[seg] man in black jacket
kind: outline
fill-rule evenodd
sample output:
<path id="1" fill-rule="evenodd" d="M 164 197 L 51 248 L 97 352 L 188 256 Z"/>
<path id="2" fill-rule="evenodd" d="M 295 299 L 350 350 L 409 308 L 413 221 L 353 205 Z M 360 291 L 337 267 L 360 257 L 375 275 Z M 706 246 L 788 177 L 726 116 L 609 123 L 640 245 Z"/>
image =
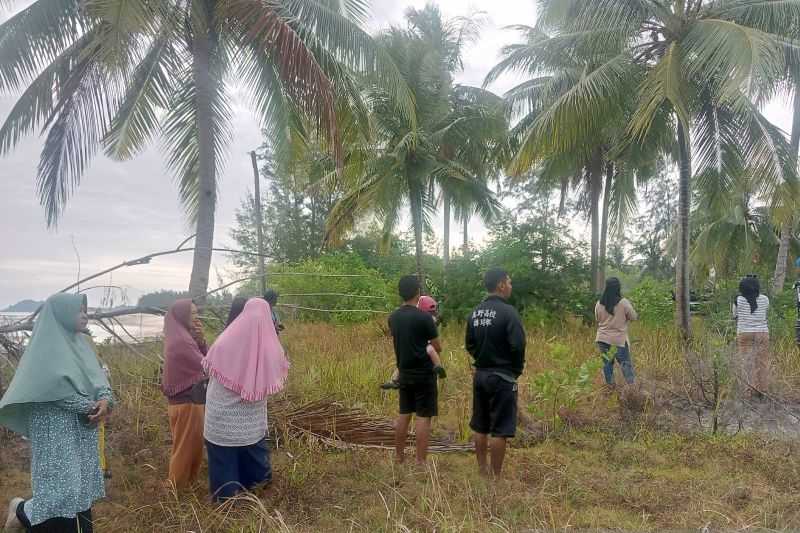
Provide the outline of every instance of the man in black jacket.
<path id="1" fill-rule="evenodd" d="M 524 366 L 526 338 L 521 319 L 515 308 L 507 303 L 512 291 L 511 278 L 505 270 L 494 268 L 485 273 L 484 281 L 488 294 L 487 298 L 475 308 L 467 320 L 465 347 L 474 359 L 473 398 L 473 411 L 470 427 L 475 433 L 476 453 L 480 472 L 484 475 L 489 475 L 488 452 L 491 458 L 491 471 L 496 478 L 500 475 L 505 454 L 507 439 L 515 435 L 517 419 L 517 378 L 521 375 Z"/>

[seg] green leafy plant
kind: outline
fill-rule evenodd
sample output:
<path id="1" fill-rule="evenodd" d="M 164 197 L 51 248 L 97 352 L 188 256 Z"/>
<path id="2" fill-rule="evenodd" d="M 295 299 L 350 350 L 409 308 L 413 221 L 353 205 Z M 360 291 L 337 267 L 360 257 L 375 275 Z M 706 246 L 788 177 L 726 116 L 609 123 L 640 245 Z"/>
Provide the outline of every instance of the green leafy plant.
<path id="1" fill-rule="evenodd" d="M 656 326 L 661 325 L 665 325 L 674 323 L 674 313 L 675 305 L 671 297 L 671 284 L 667 281 L 660 281 L 650 278 L 646 278 L 634 289 L 630 292 L 628 296 L 635 308 L 641 321 L 646 324 Z"/>
<path id="2" fill-rule="evenodd" d="M 593 357 L 580 363 L 568 346 L 561 344 L 551 344 L 548 354 L 550 361 L 549 369 L 541 373 L 532 381 L 531 390 L 536 400 L 528 409 L 539 418 L 549 417 L 552 422 L 552 429 L 557 428 L 561 421 L 560 411 L 564 408 L 573 409 L 581 397 L 586 395 L 592 387 L 592 378 L 599 370 L 603 362 L 602 358 Z"/>

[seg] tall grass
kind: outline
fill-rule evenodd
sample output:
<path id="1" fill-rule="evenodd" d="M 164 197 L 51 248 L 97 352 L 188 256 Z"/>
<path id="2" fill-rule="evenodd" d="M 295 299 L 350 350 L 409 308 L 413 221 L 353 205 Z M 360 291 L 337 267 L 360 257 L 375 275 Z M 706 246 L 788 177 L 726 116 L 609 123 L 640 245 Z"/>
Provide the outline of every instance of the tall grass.
<path id="1" fill-rule="evenodd" d="M 210 504 L 204 477 L 194 489 L 179 495 L 164 485 L 170 442 L 166 406 L 158 387 L 158 365 L 132 356 L 121 347 L 101 347 L 101 356 L 112 367 L 112 381 L 120 402 L 109 425 L 109 449 L 113 478 L 108 484 L 109 499 L 96 507 L 97 531 L 210 532 L 313 531 L 506 531 L 599 528 L 658 531 L 666 528 L 783 529 L 800 528 L 800 454 L 794 444 L 762 436 L 690 434 L 660 429 L 651 416 L 624 417 L 616 399 L 593 390 L 579 407 L 580 422 L 528 445 L 521 438 L 514 441 L 508 457 L 506 479 L 493 484 L 478 476 L 473 456 L 466 454 L 435 455 L 426 469 L 396 466 L 389 450 L 331 450 L 312 438 L 297 440 L 279 434 L 273 452 L 274 481 L 271 486 L 221 506 Z M 282 337 L 292 364 L 286 396 L 296 404 L 329 397 L 381 417 L 395 414 L 398 396 L 378 389 L 395 367 L 391 341 L 381 323 L 342 327 L 325 324 L 292 324 Z M 440 415 L 435 422 L 435 433 L 466 442 L 471 405 L 470 359 L 463 351 L 463 329 L 454 325 L 443 328 L 443 358 L 449 377 L 440 382 Z M 548 346 L 556 342 L 568 346 L 576 364 L 598 355 L 593 344 L 593 330 L 574 320 L 548 326 L 529 328 L 527 365 L 519 386 L 521 410 L 536 401 L 530 385 L 534 376 L 549 368 Z M 633 360 L 639 377 L 669 386 L 686 378 L 682 346 L 671 330 L 636 327 L 631 333 Z M 26 445 L 15 438 L 0 445 L 0 495 L 27 495 Z M 798 368 L 794 345 L 776 337 L 773 343 L 775 373 L 787 388 L 795 387 Z M 140 348 L 155 354 L 158 344 Z"/>

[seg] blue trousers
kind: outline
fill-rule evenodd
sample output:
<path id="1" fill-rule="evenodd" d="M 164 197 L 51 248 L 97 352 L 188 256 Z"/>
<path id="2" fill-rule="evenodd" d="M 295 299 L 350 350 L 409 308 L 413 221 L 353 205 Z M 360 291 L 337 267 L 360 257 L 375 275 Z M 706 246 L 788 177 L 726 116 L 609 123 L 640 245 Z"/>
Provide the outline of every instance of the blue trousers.
<path id="1" fill-rule="evenodd" d="M 608 357 L 607 355 L 611 347 L 608 343 L 598 342 L 597 344 L 600 350 L 604 355 L 604 364 L 603 371 L 606 383 L 609 385 L 614 385 L 614 378 L 613 373 L 615 360 L 619 363 L 624 377 L 628 384 L 633 384 L 635 377 L 631 360 L 629 347 L 627 343 L 622 347 L 617 346 L 614 357 Z"/>
<path id="2" fill-rule="evenodd" d="M 270 482 L 272 478 L 269 448 L 265 439 L 252 445 L 239 447 L 231 447 L 219 446 L 205 441 L 208 457 L 209 484 L 212 497 L 215 501 L 221 501 L 232 497 L 244 490 L 249 490 L 260 484 Z"/>

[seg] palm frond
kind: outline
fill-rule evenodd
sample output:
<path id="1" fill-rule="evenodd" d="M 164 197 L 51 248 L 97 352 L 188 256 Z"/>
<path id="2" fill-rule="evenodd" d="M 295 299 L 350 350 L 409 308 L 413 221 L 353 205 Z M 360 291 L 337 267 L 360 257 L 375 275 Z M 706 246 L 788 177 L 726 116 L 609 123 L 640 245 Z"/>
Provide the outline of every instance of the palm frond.
<path id="1" fill-rule="evenodd" d="M 341 162 L 342 151 L 335 113 L 335 93 L 330 81 L 298 32 L 292 27 L 288 18 L 277 10 L 276 6 L 256 0 L 234 0 L 221 6 L 224 11 L 219 15 L 232 25 L 231 30 L 237 39 L 239 47 L 258 46 L 268 53 L 271 61 L 280 77 L 282 88 L 297 107 L 312 121 L 316 129 L 331 140 L 337 161 Z"/>
<path id="2" fill-rule="evenodd" d="M 55 226 L 70 195 L 78 185 L 83 174 L 108 129 L 117 104 L 116 83 L 100 60 L 101 51 L 93 40 L 91 48 L 85 49 L 59 89 L 58 100 L 47 118 L 44 128 L 48 130 L 37 172 L 37 192 L 46 212 L 48 226 Z"/>
<path id="3" fill-rule="evenodd" d="M 630 96 L 630 82 L 638 78 L 639 67 L 632 63 L 627 55 L 621 54 L 584 75 L 574 86 L 560 96 L 538 116 L 524 136 L 519 150 L 511 164 L 509 171 L 513 174 L 523 173 L 532 167 L 535 162 L 552 154 L 579 150 L 602 138 L 601 130 L 621 116 L 626 106 L 626 101 Z"/>
<path id="4" fill-rule="evenodd" d="M 691 125 L 690 111 L 691 105 L 691 95 L 683 70 L 682 50 L 678 42 L 673 42 L 668 48 L 666 53 L 646 77 L 639 90 L 640 98 L 640 103 L 631 120 L 629 130 L 632 135 L 639 140 L 643 139 L 648 133 L 659 110 L 664 103 L 669 103 L 685 128 L 689 129 Z"/>
<path id="5" fill-rule="evenodd" d="M 734 21 L 741 25 L 758 29 L 771 34 L 789 36 L 800 37 L 800 0 L 728 0 L 717 3 L 710 8 L 709 16 L 713 18 L 720 18 Z"/>
<path id="6" fill-rule="evenodd" d="M 82 14 L 79 3 L 74 0 L 38 0 L 7 20 L 0 27 L 0 91 L 15 91 L 35 78 L 45 68 L 88 31 L 91 26 L 90 21 Z"/>
<path id="7" fill-rule="evenodd" d="M 282 3 L 291 15 L 292 19 L 298 23 L 297 31 L 304 37 L 312 33 L 329 53 L 348 68 L 373 80 L 387 90 L 395 104 L 404 116 L 413 123 L 416 119 L 414 111 L 414 97 L 402 75 L 386 50 L 356 24 L 339 13 L 314 0 L 284 0 Z"/>
<path id="8" fill-rule="evenodd" d="M 719 99 L 724 99 L 742 90 L 748 95 L 752 93 L 754 87 L 780 78 L 784 70 L 784 56 L 782 47 L 772 36 L 764 32 L 726 20 L 718 19 L 703 19 L 694 23 L 684 42 L 686 52 L 682 62 L 686 69 L 685 75 L 693 79 L 702 74 L 706 79 L 715 80 L 715 96 Z"/>
<path id="9" fill-rule="evenodd" d="M 128 85 L 119 110 L 114 117 L 110 130 L 104 140 L 106 154 L 114 159 L 123 160 L 131 158 L 144 148 L 158 128 L 159 113 L 167 108 L 174 83 L 174 73 L 179 71 L 180 58 L 168 33 L 156 39 L 143 59 L 136 68 Z"/>
<path id="10" fill-rule="evenodd" d="M 199 122 L 196 89 L 192 65 L 184 67 L 178 78 L 178 88 L 173 94 L 169 106 L 169 110 L 163 121 L 162 134 L 164 141 L 163 149 L 167 158 L 168 166 L 174 175 L 178 185 L 180 199 L 186 211 L 190 222 L 196 222 L 200 190 L 199 175 L 200 154 L 199 149 Z M 229 126 L 231 113 L 227 98 L 223 90 L 221 78 L 216 78 L 219 80 L 212 89 L 211 102 L 210 135 L 214 148 L 214 159 L 217 175 L 224 164 L 225 158 L 225 149 L 231 138 Z M 213 202 L 215 206 L 216 197 Z"/>

